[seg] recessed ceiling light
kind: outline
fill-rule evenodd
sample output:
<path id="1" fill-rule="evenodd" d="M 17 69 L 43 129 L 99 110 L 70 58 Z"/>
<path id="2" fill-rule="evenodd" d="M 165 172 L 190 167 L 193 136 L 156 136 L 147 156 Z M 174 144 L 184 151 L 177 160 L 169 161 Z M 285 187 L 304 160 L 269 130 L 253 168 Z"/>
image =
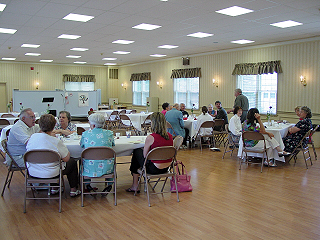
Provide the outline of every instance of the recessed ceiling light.
<path id="1" fill-rule="evenodd" d="M 256 41 L 241 39 L 243 40 L 239 40 L 231 41 L 231 43 L 242 44 L 246 44 L 251 43 Z"/>
<path id="2" fill-rule="evenodd" d="M 136 41 L 126 40 L 116 40 L 111 43 L 124 44 L 130 44 Z"/>
<path id="3" fill-rule="evenodd" d="M 236 6 L 232 6 L 232 7 L 227 8 L 216 11 L 218 13 L 224 14 L 230 16 L 237 16 L 245 14 L 252 12 L 254 11 L 252 10 Z"/>
<path id="4" fill-rule="evenodd" d="M 94 16 L 90 16 L 78 14 L 71 13 L 69 14 L 62 19 L 66 20 L 77 21 L 83 22 L 86 22 L 94 18 Z"/>
<path id="5" fill-rule="evenodd" d="M 86 48 L 72 48 L 69 50 L 76 51 L 86 51 L 90 49 Z"/>
<path id="6" fill-rule="evenodd" d="M 301 25 L 303 25 L 303 23 L 297 22 L 290 20 L 286 20 L 288 21 L 284 21 L 271 24 L 270 25 L 281 28 L 285 28 Z"/>
<path id="7" fill-rule="evenodd" d="M 200 32 L 196 32 L 198 33 L 193 33 L 186 36 L 201 38 L 209 37 L 215 35 L 213 34 L 206 33 Z"/>
<path id="8" fill-rule="evenodd" d="M 40 56 L 42 54 L 38 53 L 27 53 L 24 55 L 31 56 Z"/>
<path id="9" fill-rule="evenodd" d="M 86 64 L 88 62 L 75 61 L 77 62 L 73 62 L 76 64 Z"/>
<path id="10" fill-rule="evenodd" d="M 158 48 L 171 49 L 177 48 L 180 46 L 168 45 L 160 45 L 162 46 L 158 46 Z"/>
<path id="11" fill-rule="evenodd" d="M 164 57 L 168 55 L 158 54 L 153 54 L 149 56 L 154 57 Z"/>
<path id="12" fill-rule="evenodd" d="M 150 24 L 145 23 L 141 23 L 141 24 L 134 26 L 132 28 L 144 30 L 153 30 L 161 27 L 163 26 Z"/>
<path id="13" fill-rule="evenodd" d="M 34 44 L 22 44 L 21 47 L 30 48 L 36 48 L 40 47 L 40 45 Z"/>
<path id="14" fill-rule="evenodd" d="M 101 60 L 117 60 L 117 58 L 104 58 Z"/>
<path id="15" fill-rule="evenodd" d="M 103 65 L 118 65 L 115 63 L 106 63 Z"/>
<path id="16" fill-rule="evenodd" d="M 126 51 L 116 51 L 112 53 L 116 54 L 130 54 L 130 52 Z"/>
<path id="17" fill-rule="evenodd" d="M 53 62 L 53 60 L 40 60 L 40 62 Z"/>
<path id="18" fill-rule="evenodd" d="M 15 58 L 9 58 L 3 57 L 2 60 L 6 60 L 13 61 L 17 59 Z"/>
<path id="19" fill-rule="evenodd" d="M 167 2 L 169 0 L 161 0 L 159 1 Z"/>
<path id="20" fill-rule="evenodd" d="M 0 33 L 13 34 L 18 30 L 15 29 L 10 29 L 4 28 L 0 28 Z"/>
<path id="21" fill-rule="evenodd" d="M 6 5 L 7 4 L 0 4 L 0 11 L 3 11 L 5 9 Z"/>
<path id="22" fill-rule="evenodd" d="M 69 55 L 65 57 L 69 58 L 80 58 L 82 56 L 72 55 Z"/>
<path id="23" fill-rule="evenodd" d="M 76 35 L 63 34 L 59 36 L 58 37 L 58 38 L 67 39 L 74 39 L 72 40 L 80 38 L 82 36 Z"/>

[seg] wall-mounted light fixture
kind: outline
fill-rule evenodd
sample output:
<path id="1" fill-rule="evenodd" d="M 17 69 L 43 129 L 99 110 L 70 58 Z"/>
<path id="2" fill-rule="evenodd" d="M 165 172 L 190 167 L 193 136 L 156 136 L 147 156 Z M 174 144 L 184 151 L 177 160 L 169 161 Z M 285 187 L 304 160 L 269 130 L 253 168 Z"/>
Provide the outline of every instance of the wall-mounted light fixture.
<path id="1" fill-rule="evenodd" d="M 300 81 L 303 86 L 306 86 L 307 84 L 306 79 L 307 78 L 301 75 L 300 77 Z"/>
<path id="2" fill-rule="evenodd" d="M 36 88 L 38 91 L 39 87 L 39 82 L 36 82 Z"/>
<path id="3" fill-rule="evenodd" d="M 161 90 L 163 86 L 163 83 L 161 82 L 157 82 L 157 85 Z"/>
<path id="4" fill-rule="evenodd" d="M 127 84 L 126 83 L 122 83 L 121 85 L 124 90 L 128 89 L 127 88 Z"/>
<path id="5" fill-rule="evenodd" d="M 218 87 L 218 81 L 214 79 L 212 79 L 213 85 L 217 87 Z"/>

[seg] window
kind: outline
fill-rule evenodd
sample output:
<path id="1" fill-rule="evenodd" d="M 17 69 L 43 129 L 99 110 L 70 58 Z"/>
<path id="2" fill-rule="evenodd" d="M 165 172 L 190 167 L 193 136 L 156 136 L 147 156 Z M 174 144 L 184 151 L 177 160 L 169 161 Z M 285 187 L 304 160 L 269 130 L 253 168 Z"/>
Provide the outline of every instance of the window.
<path id="1" fill-rule="evenodd" d="M 65 82 L 65 90 L 68 91 L 94 91 L 94 82 Z"/>
<path id="2" fill-rule="evenodd" d="M 276 114 L 277 110 L 277 72 L 272 74 L 250 75 L 237 75 L 237 88 L 242 89 L 243 95 L 247 96 L 249 101 L 249 108 L 255 108 L 259 109 L 259 113 L 266 114 L 269 109 L 270 105 L 272 108 L 271 110 L 272 114 Z"/>
<path id="3" fill-rule="evenodd" d="M 194 107 L 195 109 L 199 109 L 199 78 L 197 77 L 195 78 L 174 78 L 174 102 L 177 103 L 184 103 L 186 104 L 186 108 L 191 109 L 195 103 Z"/>
<path id="4" fill-rule="evenodd" d="M 147 101 L 147 97 L 149 97 L 149 80 L 145 80 L 147 81 L 133 81 L 133 105 L 146 106 Z"/>

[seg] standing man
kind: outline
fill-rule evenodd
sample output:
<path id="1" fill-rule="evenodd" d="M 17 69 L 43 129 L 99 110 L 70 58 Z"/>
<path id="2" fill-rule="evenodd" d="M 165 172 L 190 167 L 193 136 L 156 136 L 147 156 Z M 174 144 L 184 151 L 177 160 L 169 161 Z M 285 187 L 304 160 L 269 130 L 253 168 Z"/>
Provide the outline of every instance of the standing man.
<path id="1" fill-rule="evenodd" d="M 180 111 L 181 111 L 183 116 L 187 115 L 187 117 L 189 117 L 189 113 L 186 111 L 185 110 L 185 105 L 186 104 L 182 103 L 180 105 Z"/>
<path id="2" fill-rule="evenodd" d="M 20 120 L 15 123 L 10 130 L 10 133 L 8 139 L 8 150 L 12 157 L 20 167 L 25 167 L 23 156 L 26 151 L 26 145 L 30 138 L 32 134 L 40 132 L 40 128 L 39 125 L 35 125 L 35 115 L 31 108 L 28 108 L 21 111 L 20 116 Z M 7 155 L 5 163 L 9 166 L 11 163 L 11 159 Z"/>
<path id="3" fill-rule="evenodd" d="M 228 109 L 228 113 L 232 112 L 236 106 L 237 106 L 241 107 L 243 112 L 241 118 L 241 122 L 243 123 L 246 119 L 249 107 L 249 105 L 248 98 L 246 96 L 242 95 L 242 90 L 240 89 L 235 89 L 235 94 L 234 94 L 236 98 L 235 99 L 233 109 L 229 110 Z"/>

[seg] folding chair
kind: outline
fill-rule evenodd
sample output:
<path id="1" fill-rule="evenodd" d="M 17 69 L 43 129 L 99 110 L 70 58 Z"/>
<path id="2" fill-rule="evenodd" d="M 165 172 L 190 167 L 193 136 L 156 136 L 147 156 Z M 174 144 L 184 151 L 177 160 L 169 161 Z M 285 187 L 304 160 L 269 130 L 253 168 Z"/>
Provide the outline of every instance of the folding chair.
<path id="1" fill-rule="evenodd" d="M 114 204 L 117 205 L 117 201 L 116 194 L 117 184 L 116 180 L 117 176 L 116 171 L 116 154 L 114 150 L 111 148 L 102 146 L 100 147 L 89 147 L 83 150 L 81 156 L 81 169 L 80 173 L 81 195 L 81 205 L 83 208 L 84 204 L 84 195 L 91 194 L 89 195 L 93 194 L 92 192 L 85 193 L 84 190 L 86 182 L 85 183 L 84 179 L 90 179 L 92 184 L 93 183 L 104 183 L 106 186 L 109 182 L 114 184 L 113 191 L 105 192 L 102 191 L 98 192 L 97 191 L 93 193 L 95 194 L 99 194 L 114 193 Z M 82 164 L 84 159 L 88 160 L 97 161 L 99 160 L 114 159 L 114 168 L 113 173 L 103 175 L 100 177 L 91 177 L 83 176 L 83 164 Z M 114 179 L 112 180 L 106 180 L 110 178 Z"/>
<path id="2" fill-rule="evenodd" d="M 310 151 L 309 153 L 309 148 L 307 143 L 307 139 L 311 133 L 312 131 L 312 129 L 310 129 L 304 136 L 296 147 L 293 151 L 291 156 L 288 161 L 289 163 L 293 157 L 295 161 L 294 163 L 294 167 L 295 166 L 297 158 L 298 153 L 301 151 L 302 151 L 304 159 L 306 166 L 307 170 L 308 169 L 307 160 L 310 160 L 311 165 L 313 165 L 311 158 Z"/>
<path id="3" fill-rule="evenodd" d="M 200 148 L 202 152 L 202 145 L 208 145 L 210 147 L 212 143 L 215 148 L 214 136 L 213 134 L 215 123 L 214 121 L 206 121 L 202 123 L 199 129 L 195 139 L 200 138 Z M 211 133 L 209 134 L 205 134 L 207 133 L 202 134 L 202 130 L 211 128 Z M 209 138 L 209 142 L 207 143 L 203 143 L 203 139 L 207 139 L 205 138 Z"/>
<path id="4" fill-rule="evenodd" d="M 180 148 L 183 142 L 183 137 L 181 136 L 176 136 L 174 140 L 173 139 L 173 144 L 174 148 L 178 151 Z"/>
<path id="5" fill-rule="evenodd" d="M 14 120 L 14 125 L 18 120 L 19 122 L 19 118 L 18 118 Z M 35 122 L 37 125 L 39 121 L 39 120 L 38 118 Z"/>
<path id="6" fill-rule="evenodd" d="M 134 127 L 131 120 L 130 119 L 127 115 L 119 115 L 120 121 L 119 128 L 123 128 L 127 130 L 133 130 L 137 136 L 138 134 L 139 136 L 139 130 Z"/>
<path id="7" fill-rule="evenodd" d="M 107 129 L 109 129 L 110 126 L 110 129 L 115 128 L 117 128 L 119 122 L 118 111 L 114 110 L 116 111 L 113 111 L 106 122 Z"/>
<path id="8" fill-rule="evenodd" d="M 137 112 L 137 110 L 136 109 L 132 109 L 129 113 L 129 114 L 133 114 Z"/>
<path id="9" fill-rule="evenodd" d="M 172 129 L 172 136 L 174 137 L 178 136 L 175 132 L 171 124 L 167 121 L 166 123 L 167 127 L 167 132 L 168 130 L 168 129 Z"/>
<path id="10" fill-rule="evenodd" d="M 82 133 L 86 131 L 83 127 L 77 127 L 77 135 L 82 135 Z"/>
<path id="11" fill-rule="evenodd" d="M 227 139 L 225 144 L 225 148 L 222 159 L 224 159 L 225 154 L 229 152 L 231 152 L 231 157 L 232 155 L 234 150 L 238 148 L 239 148 L 239 143 L 234 142 L 233 137 L 232 139 L 232 134 L 229 130 L 227 123 L 226 126 L 226 130 L 228 133 Z M 230 150 L 226 150 L 229 148 L 230 148 Z"/>
<path id="12" fill-rule="evenodd" d="M 3 114 L 2 113 L 1 118 L 15 118 L 15 116 L 11 114 L 5 114 L 7 113 Z"/>
<path id="13" fill-rule="evenodd" d="M 9 133 L 10 133 L 10 129 L 9 128 L 6 132 L 6 138 L 8 141 Z"/>
<path id="14" fill-rule="evenodd" d="M 169 177 L 173 177 L 175 181 L 177 198 L 177 202 L 180 202 L 179 197 L 177 185 L 176 175 L 174 167 L 174 164 L 177 151 L 174 146 L 165 146 L 163 147 L 159 147 L 155 148 L 148 152 L 143 166 L 142 169 L 138 169 L 138 173 L 140 174 L 138 184 L 142 183 L 143 184 L 144 184 L 145 190 L 147 192 L 147 196 L 149 207 L 151 207 L 150 201 L 149 184 L 151 188 L 152 186 L 152 191 L 154 191 L 150 194 L 161 194 L 170 192 L 171 191 L 166 191 L 165 193 L 164 189 L 165 185 Z M 161 174 L 148 174 L 146 171 L 146 164 L 147 160 L 151 160 L 154 162 L 163 160 L 167 160 L 168 159 L 172 159 L 172 160 L 168 165 L 169 168 L 167 173 Z M 155 187 L 159 182 L 163 182 L 163 185 L 160 192 L 155 192 Z M 141 182 L 142 177 L 144 178 L 144 182 Z M 156 178 L 157 180 L 155 181 L 151 181 L 151 180 Z M 135 196 L 137 192 L 137 189 L 134 194 Z M 154 186 L 150 185 L 154 182 Z"/>
<path id="15" fill-rule="evenodd" d="M 220 146 L 223 141 L 224 143 L 224 139 L 226 135 L 226 132 L 224 130 L 225 123 L 224 119 L 215 119 L 214 122 L 215 124 L 213 134 L 213 138 L 215 142 L 215 145 L 219 145 Z"/>
<path id="16" fill-rule="evenodd" d="M 268 168 L 269 166 L 269 160 L 268 158 L 266 144 L 264 136 L 261 133 L 252 131 L 246 131 L 242 133 L 242 140 L 243 146 L 240 161 L 239 170 L 241 170 L 241 165 L 242 163 L 251 164 L 260 164 L 260 163 L 253 162 L 249 162 L 247 154 L 249 152 L 257 153 L 261 153 L 263 154 L 261 163 L 261 174 L 262 172 L 262 171 L 264 163 L 264 155 L 265 153 L 268 164 Z M 245 147 L 245 141 L 247 141 L 248 140 L 259 141 L 263 141 L 264 145 L 264 147 L 260 150 L 255 150 L 248 148 Z M 245 161 L 242 161 L 243 155 L 244 152 L 245 154 Z"/>
<path id="17" fill-rule="evenodd" d="M 25 167 L 19 167 L 18 165 L 12 157 L 10 153 L 8 152 L 7 145 L 7 140 L 5 139 L 4 138 L 1 142 L 2 147 L 4 151 L 8 156 L 11 160 L 11 164 L 8 166 L 8 170 L 5 182 L 4 183 L 3 189 L 1 195 L 2 196 L 3 196 L 6 186 L 8 187 L 6 188 L 10 188 L 10 184 L 13 176 L 13 173 L 19 170 L 24 177 L 25 175 L 23 171 L 25 170 Z"/>
<path id="18" fill-rule="evenodd" d="M 33 150 L 27 151 L 24 155 L 24 159 L 26 167 L 25 180 L 25 184 L 24 207 L 24 213 L 26 213 L 26 200 L 53 199 L 59 199 L 59 212 L 61 212 L 61 206 L 62 192 L 64 185 L 62 170 L 61 157 L 57 152 L 50 150 L 41 149 L 39 150 Z M 59 162 L 59 176 L 52 178 L 37 178 L 30 176 L 27 166 L 30 164 L 45 164 L 56 163 Z M 43 186 L 40 186 L 41 183 L 49 185 L 48 190 L 48 197 L 35 197 L 35 190 L 38 188 L 43 188 Z M 51 197 L 50 191 L 52 187 L 59 188 L 59 197 Z M 27 192 L 28 188 L 32 190 L 33 197 L 27 197 Z M 52 186 L 50 184 L 59 184 Z M 64 194 L 66 199 L 66 191 Z"/>
<path id="19" fill-rule="evenodd" d="M 141 129 L 143 129 L 144 133 L 144 135 L 147 135 L 148 132 L 151 132 L 151 114 L 149 114 L 141 125 Z"/>
<path id="20" fill-rule="evenodd" d="M 316 161 L 317 159 L 317 154 L 315 149 L 314 142 L 312 138 L 313 134 L 316 132 L 319 127 L 319 125 L 317 125 L 311 132 L 311 133 L 308 138 L 308 144 L 312 144 L 310 145 L 312 146 L 315 158 Z"/>
<path id="21" fill-rule="evenodd" d="M 2 129 L 11 124 L 10 123 L 7 119 L 0 119 L 0 131 L 1 133 Z"/>
<path id="22" fill-rule="evenodd" d="M 126 113 L 126 109 L 122 109 L 119 113 L 119 115 L 127 114 Z"/>

